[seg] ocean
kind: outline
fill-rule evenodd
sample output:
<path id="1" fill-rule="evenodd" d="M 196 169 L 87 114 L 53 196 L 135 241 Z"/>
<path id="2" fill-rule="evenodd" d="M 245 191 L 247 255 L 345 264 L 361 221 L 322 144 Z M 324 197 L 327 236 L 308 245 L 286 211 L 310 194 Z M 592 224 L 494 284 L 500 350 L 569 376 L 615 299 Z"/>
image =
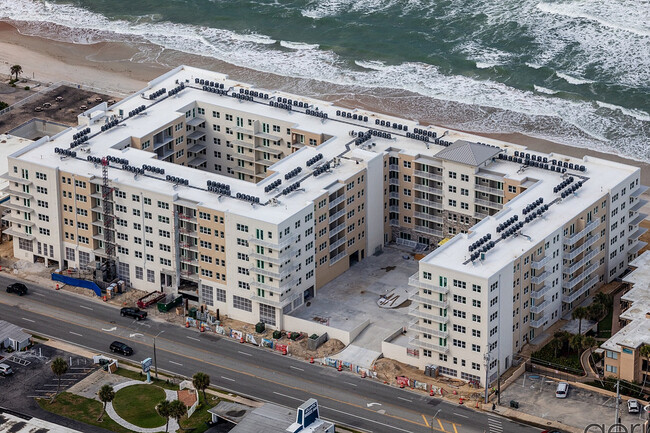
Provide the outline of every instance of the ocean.
<path id="1" fill-rule="evenodd" d="M 198 54 L 262 73 L 303 79 L 302 84 L 286 90 L 317 96 L 356 93 L 372 100 L 374 108 L 410 118 L 479 133 L 522 133 L 570 145 L 615 153 L 650 163 L 650 3 L 646 0 L 263 0 L 230 1 L 216 0 L 0 0 L 0 19 L 11 20 L 23 33 L 83 44 L 105 41 L 142 42 L 191 54 Z M 134 56 L 133 61 L 166 63 L 160 49 L 149 49 Z"/>

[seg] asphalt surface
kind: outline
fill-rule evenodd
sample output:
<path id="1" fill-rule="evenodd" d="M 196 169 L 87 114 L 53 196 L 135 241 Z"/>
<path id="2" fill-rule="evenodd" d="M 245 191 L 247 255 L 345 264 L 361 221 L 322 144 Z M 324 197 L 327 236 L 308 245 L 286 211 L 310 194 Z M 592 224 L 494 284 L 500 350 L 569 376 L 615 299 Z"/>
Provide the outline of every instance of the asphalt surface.
<path id="1" fill-rule="evenodd" d="M 153 342 L 155 337 L 158 370 L 182 376 L 192 376 L 197 370 L 209 374 L 213 386 L 242 395 L 295 408 L 310 397 L 319 400 L 322 416 L 337 423 L 370 432 L 402 432 L 425 433 L 434 431 L 453 433 L 539 433 L 542 429 L 524 425 L 496 415 L 480 412 L 417 392 L 391 387 L 370 379 L 362 379 L 356 375 L 309 363 L 272 351 L 218 336 L 212 333 L 206 334 L 161 321 L 147 320 L 140 322 L 127 318 L 120 317 L 118 309 L 99 300 L 28 283 L 29 293 L 22 297 L 5 293 L 4 288 L 15 280 L 0 274 L 0 317 L 35 333 L 51 337 L 99 352 L 107 353 L 111 342 L 117 339 L 133 347 L 135 354 L 127 359 L 137 363 L 148 357 L 153 357 Z"/>

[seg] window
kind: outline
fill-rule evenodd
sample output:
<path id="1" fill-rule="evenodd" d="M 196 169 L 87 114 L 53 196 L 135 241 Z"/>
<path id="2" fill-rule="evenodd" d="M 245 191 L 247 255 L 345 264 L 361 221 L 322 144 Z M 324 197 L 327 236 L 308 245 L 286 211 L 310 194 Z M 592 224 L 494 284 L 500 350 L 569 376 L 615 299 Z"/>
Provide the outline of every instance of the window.
<path id="1" fill-rule="evenodd" d="M 152 270 L 147 270 L 147 282 L 151 283 L 155 283 L 155 272 Z"/>
<path id="2" fill-rule="evenodd" d="M 250 312 L 252 312 L 252 301 L 248 299 L 234 295 L 233 296 L 233 307 L 242 310 Z"/>
<path id="3" fill-rule="evenodd" d="M 265 304 L 260 304 L 260 321 L 275 327 L 276 322 L 275 313 L 275 307 L 270 306 Z"/>
<path id="4" fill-rule="evenodd" d="M 65 247 L 66 260 L 71 261 L 75 261 L 75 252 L 73 248 Z"/>
<path id="5" fill-rule="evenodd" d="M 136 266 L 135 269 L 135 278 L 141 280 L 143 279 L 143 268 L 141 267 Z"/>
<path id="6" fill-rule="evenodd" d="M 458 302 L 464 304 L 466 304 L 466 297 L 458 295 L 453 295 L 453 298 L 454 302 Z"/>
<path id="7" fill-rule="evenodd" d="M 205 285 L 201 285 L 201 301 L 207 305 L 210 306 L 214 306 L 214 292 L 213 287 Z"/>

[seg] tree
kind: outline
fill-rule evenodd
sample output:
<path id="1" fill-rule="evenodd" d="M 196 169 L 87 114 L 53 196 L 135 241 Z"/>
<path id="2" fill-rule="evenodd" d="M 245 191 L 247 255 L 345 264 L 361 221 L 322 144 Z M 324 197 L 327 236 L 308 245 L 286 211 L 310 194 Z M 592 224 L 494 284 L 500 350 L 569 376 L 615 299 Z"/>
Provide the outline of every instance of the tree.
<path id="1" fill-rule="evenodd" d="M 589 318 L 589 310 L 585 307 L 577 307 L 573 310 L 572 314 L 572 318 L 574 319 L 578 319 L 579 321 L 579 334 L 581 334 L 581 328 L 582 320 L 587 318 L 588 316 Z"/>
<path id="2" fill-rule="evenodd" d="M 204 401 L 207 405 L 206 389 L 210 386 L 210 376 L 202 372 L 198 372 L 194 374 L 192 379 L 192 383 L 197 390 L 202 391 L 204 397 Z"/>
<path id="3" fill-rule="evenodd" d="M 579 351 L 582 347 L 583 341 L 583 337 L 581 334 L 577 334 L 572 336 L 569 342 L 569 346 L 574 350 Z"/>
<path id="4" fill-rule="evenodd" d="M 57 388 L 55 395 L 54 395 L 49 403 L 53 403 L 55 398 L 59 393 L 61 380 L 61 376 L 67 372 L 68 366 L 64 359 L 60 357 L 56 357 L 53 361 L 51 365 L 52 372 L 56 375 L 58 379 Z"/>
<path id="5" fill-rule="evenodd" d="M 105 411 L 107 403 L 113 401 L 115 394 L 112 384 L 105 384 L 99 389 L 98 394 L 99 399 L 103 404 L 102 410 L 99 417 L 98 417 L 97 421 L 101 421 Z"/>
<path id="6" fill-rule="evenodd" d="M 15 75 L 16 82 L 18 80 L 18 76 L 23 72 L 22 67 L 19 65 L 12 65 L 10 69 L 10 75 Z"/>
<path id="7" fill-rule="evenodd" d="M 650 345 L 643 345 L 639 350 L 640 354 L 646 362 L 646 368 L 641 370 L 643 370 L 643 381 L 641 390 L 643 391 L 645 387 L 647 375 L 648 375 L 648 365 L 650 362 Z"/>
<path id="8" fill-rule="evenodd" d="M 168 427 L 169 419 L 172 415 L 172 413 L 171 402 L 167 400 L 162 400 L 156 407 L 157 412 L 160 416 L 166 419 L 166 428 L 165 433 L 169 432 L 168 431 Z"/>
<path id="9" fill-rule="evenodd" d="M 178 400 L 175 400 L 170 403 L 170 416 L 174 418 L 178 422 L 179 428 L 183 429 L 180 425 L 180 419 L 187 414 L 187 406 L 183 402 Z"/>
<path id="10" fill-rule="evenodd" d="M 605 311 L 605 306 L 599 302 L 594 301 L 588 308 L 589 312 L 589 317 L 593 320 L 598 321 L 601 317 Z"/>
<path id="11" fill-rule="evenodd" d="M 594 302 L 600 303 L 600 304 L 604 306 L 604 310 L 608 311 L 611 307 L 612 307 L 613 303 L 612 295 L 601 292 L 599 292 L 594 295 Z"/>
<path id="12" fill-rule="evenodd" d="M 558 338 L 554 338 L 551 342 L 551 347 L 554 351 L 554 357 L 557 358 L 557 354 L 558 350 L 562 350 L 564 346 L 564 342 L 560 339 Z"/>

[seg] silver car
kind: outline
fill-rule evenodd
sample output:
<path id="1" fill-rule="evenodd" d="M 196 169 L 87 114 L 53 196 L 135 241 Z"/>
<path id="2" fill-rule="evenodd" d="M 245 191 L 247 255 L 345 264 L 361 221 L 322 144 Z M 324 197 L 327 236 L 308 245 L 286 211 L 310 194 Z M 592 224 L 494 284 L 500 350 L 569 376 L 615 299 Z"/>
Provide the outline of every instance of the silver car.
<path id="1" fill-rule="evenodd" d="M 12 375 L 13 373 L 13 371 L 9 365 L 4 363 L 0 363 L 0 375 L 5 376 Z"/>
<path id="2" fill-rule="evenodd" d="M 640 406 L 639 402 L 635 399 L 629 399 L 627 403 L 628 409 L 628 413 L 633 414 L 638 414 L 640 411 Z"/>

